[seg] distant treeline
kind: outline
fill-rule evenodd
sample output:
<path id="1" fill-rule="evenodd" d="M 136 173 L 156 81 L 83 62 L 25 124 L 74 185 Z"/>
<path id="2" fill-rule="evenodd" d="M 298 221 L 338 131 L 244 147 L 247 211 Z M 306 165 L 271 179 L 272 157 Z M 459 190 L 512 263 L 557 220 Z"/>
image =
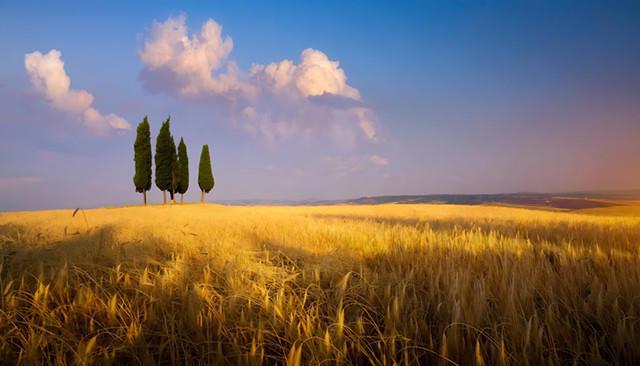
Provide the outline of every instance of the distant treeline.
<path id="1" fill-rule="evenodd" d="M 175 193 L 180 193 L 182 204 L 184 194 L 189 188 L 189 173 L 187 148 L 182 137 L 180 141 L 177 150 L 174 139 L 170 131 L 170 118 L 167 118 L 162 124 L 156 140 L 155 163 L 155 184 L 163 193 L 163 203 L 166 204 L 166 192 L 169 191 L 171 202 L 174 202 Z M 144 204 L 147 204 L 146 192 L 152 188 L 152 159 L 150 126 L 146 115 L 142 122 L 138 125 L 136 139 L 134 145 L 135 174 L 133 180 L 136 192 L 143 193 Z M 212 190 L 215 184 L 208 145 L 204 144 L 202 148 L 199 164 L 198 183 L 201 193 L 201 202 L 203 202 L 206 194 Z"/>

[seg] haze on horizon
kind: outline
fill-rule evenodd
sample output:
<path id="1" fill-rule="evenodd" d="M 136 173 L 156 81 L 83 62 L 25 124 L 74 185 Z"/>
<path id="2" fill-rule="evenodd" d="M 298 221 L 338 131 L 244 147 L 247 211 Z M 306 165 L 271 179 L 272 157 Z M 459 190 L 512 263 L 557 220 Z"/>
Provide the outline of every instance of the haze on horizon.
<path id="1" fill-rule="evenodd" d="M 4 1 L 0 5 L 0 43 L 3 48 L 0 73 L 0 211 L 95 206 L 140 203 L 132 181 L 135 126 L 148 114 L 154 143 L 162 120 L 170 115 L 174 138 L 184 137 L 189 150 L 191 185 L 184 201 L 198 201 L 197 166 L 201 145 L 210 144 L 216 185 L 208 201 L 249 199 L 284 200 L 353 198 L 363 196 L 442 193 L 566 192 L 570 191 L 640 189 L 640 3 L 635 1 L 445 2 L 355 3 L 329 2 L 279 2 L 277 7 L 261 2 L 183 3 L 180 8 L 154 2 L 112 3 Z M 161 192 L 154 187 L 149 193 L 150 202 L 161 202 Z"/>

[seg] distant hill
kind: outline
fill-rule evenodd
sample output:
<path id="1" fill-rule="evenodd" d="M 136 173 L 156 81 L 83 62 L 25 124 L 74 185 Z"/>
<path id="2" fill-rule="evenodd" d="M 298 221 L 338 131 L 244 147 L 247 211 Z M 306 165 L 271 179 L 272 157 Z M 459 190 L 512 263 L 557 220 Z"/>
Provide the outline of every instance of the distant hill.
<path id="1" fill-rule="evenodd" d="M 413 204 L 424 203 L 459 204 L 471 205 L 494 204 L 521 206 L 525 206 L 544 207 L 562 209 L 578 209 L 604 207 L 615 205 L 616 203 L 605 201 L 600 198 L 596 199 L 588 197 L 558 196 L 549 194 L 527 193 L 518 193 L 514 194 L 481 194 L 459 195 L 434 195 L 400 196 L 364 197 L 348 202 L 354 204 L 372 204 L 395 203 Z"/>
<path id="2" fill-rule="evenodd" d="M 223 201 L 222 204 L 243 205 L 288 205 L 292 206 L 311 205 L 329 205 L 342 204 L 365 205 L 388 204 L 392 203 L 401 204 L 453 204 L 476 205 L 490 204 L 547 208 L 570 210 L 607 207 L 621 205 L 628 200 L 640 200 L 640 190 L 629 190 L 627 191 L 602 191 L 580 192 L 544 193 L 530 193 L 526 192 L 520 193 L 494 194 L 442 194 L 420 195 L 398 195 L 363 197 L 353 199 L 341 200 L 238 200 Z"/>

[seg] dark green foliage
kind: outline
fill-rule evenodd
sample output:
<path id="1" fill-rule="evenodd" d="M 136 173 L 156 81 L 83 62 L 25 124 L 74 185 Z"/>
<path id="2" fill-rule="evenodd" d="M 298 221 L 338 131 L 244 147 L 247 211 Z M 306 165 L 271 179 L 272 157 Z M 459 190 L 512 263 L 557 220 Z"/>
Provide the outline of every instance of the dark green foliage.
<path id="1" fill-rule="evenodd" d="M 189 186 L 189 172 L 187 148 L 182 137 L 178 146 L 178 168 L 177 172 L 179 177 L 176 192 L 184 195 L 187 191 Z"/>
<path id="2" fill-rule="evenodd" d="M 147 116 L 145 116 L 142 122 L 138 125 L 136 139 L 134 145 L 135 174 L 133 180 L 137 192 L 144 193 L 152 188 L 152 158 L 150 128 Z"/>
<path id="3" fill-rule="evenodd" d="M 203 193 L 209 193 L 214 186 L 215 182 L 213 176 L 211 163 L 208 145 L 203 145 L 203 146 L 200 158 L 199 165 L 198 183 L 200 188 Z"/>
<path id="4" fill-rule="evenodd" d="M 169 189 L 171 196 L 171 200 L 173 200 L 175 192 L 176 192 L 179 181 L 179 174 L 178 169 L 177 154 L 175 142 L 173 136 L 170 136 L 169 152 L 170 160 L 170 176 L 171 176 Z"/>
<path id="5" fill-rule="evenodd" d="M 157 137 L 155 160 L 156 171 L 155 180 L 156 186 L 162 191 L 170 190 L 172 182 L 172 176 L 173 172 L 172 161 L 175 160 L 175 144 L 173 144 L 173 140 L 170 131 L 170 119 L 168 118 L 163 123 Z M 172 143 L 174 147 L 172 153 Z"/>

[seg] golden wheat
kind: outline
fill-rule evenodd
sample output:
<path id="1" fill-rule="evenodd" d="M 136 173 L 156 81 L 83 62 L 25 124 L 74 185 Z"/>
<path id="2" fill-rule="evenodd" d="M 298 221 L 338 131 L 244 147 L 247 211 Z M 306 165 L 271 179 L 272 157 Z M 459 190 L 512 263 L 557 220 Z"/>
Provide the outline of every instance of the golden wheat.
<path id="1" fill-rule="evenodd" d="M 0 363 L 55 364 L 275 364 L 373 364 L 377 365 L 444 364 L 582 364 L 635 363 L 640 358 L 640 218 L 596 216 L 499 207 L 427 205 L 292 207 L 229 207 L 210 205 L 178 205 L 88 210 L 72 217 L 71 210 L 0 214 Z"/>

